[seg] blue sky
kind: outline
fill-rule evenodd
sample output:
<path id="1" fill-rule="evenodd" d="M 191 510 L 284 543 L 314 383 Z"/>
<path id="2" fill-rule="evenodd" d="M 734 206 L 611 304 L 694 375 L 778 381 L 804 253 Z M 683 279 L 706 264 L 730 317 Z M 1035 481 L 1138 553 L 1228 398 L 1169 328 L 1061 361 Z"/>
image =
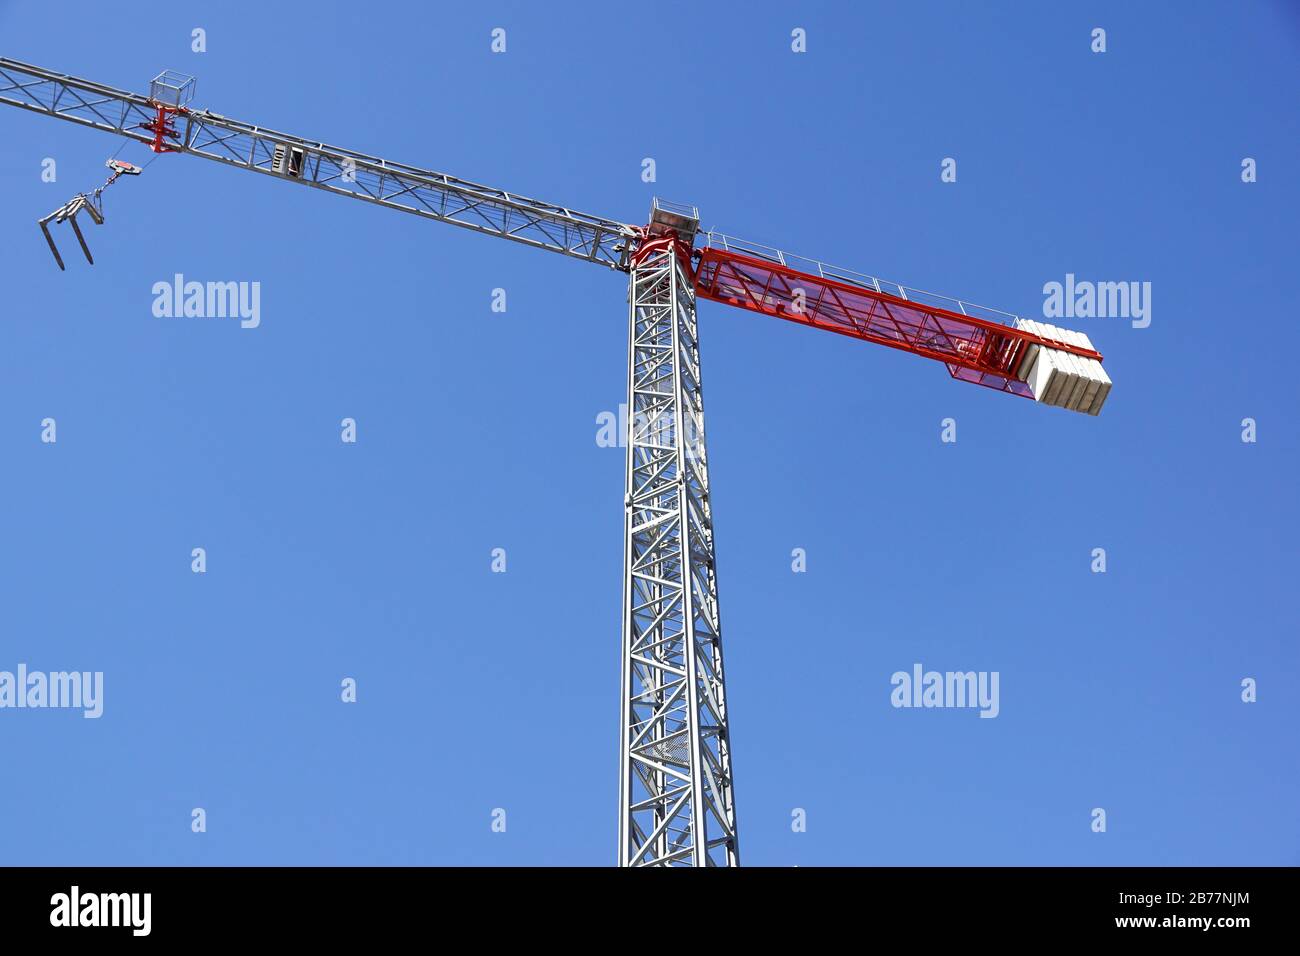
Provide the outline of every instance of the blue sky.
<path id="1" fill-rule="evenodd" d="M 941 365 L 706 302 L 699 309 L 743 861 L 750 864 L 1294 864 L 1299 862 L 1295 586 L 1297 517 L 1294 283 L 1299 16 L 1290 4 L 658 4 L 635 11 L 616 4 L 343 5 L 310 16 L 265 4 L 0 4 L 0 54 L 142 93 L 164 67 L 198 76 L 197 107 L 638 224 L 655 194 L 698 204 L 706 227 L 1041 319 L 1044 283 L 1078 278 L 1152 283 L 1152 324 L 1081 318 L 1116 384 L 1101 418 L 1076 415 L 951 381 Z M 5 309 L 0 322 L 1 668 L 104 671 L 104 715 L 0 709 L 0 862 L 26 864 L 601 864 L 614 861 L 623 452 L 596 446 L 596 416 L 624 400 L 627 323 L 623 276 L 563 258 L 177 155 L 108 191 L 106 226 L 89 228 L 93 268 L 61 237 L 69 271 L 58 273 L 33 221 L 101 178 L 115 139 L 14 109 L 0 107 L 0 228 Z M 261 282 L 261 327 L 152 316 L 152 285 L 179 272 L 192 279 Z M 1001 714 L 891 708 L 890 675 L 920 662 L 928 669 L 998 671 Z M 339 702 L 340 679 L 358 680 L 358 703 Z M 489 52 L 492 28 L 507 29 L 507 53 Z M 342 418 L 358 421 L 357 444 L 339 441 Z M 190 573 L 193 547 L 207 549 L 208 572 Z M 1107 29 L 1107 53 L 1090 52 L 1092 28 Z M 40 442 L 43 418 L 57 419 L 57 444 Z M 507 549 L 508 573 L 490 573 L 495 547 Z M 193 807 L 207 810 L 208 832 L 191 833 Z M 1241 182 L 1242 158 L 1257 160 L 1258 182 Z M 945 417 L 957 419 L 958 442 L 939 441 Z M 939 181 L 945 157 L 957 159 L 957 183 Z M 1240 700 L 1244 677 L 1258 680 L 1258 702 Z M 1107 833 L 1091 832 L 1092 808 L 1107 810 Z M 495 287 L 507 289 L 508 312 L 489 310 Z M 190 52 L 193 28 L 206 29 L 207 53 Z M 794 547 L 807 550 L 808 572 L 791 573 Z M 641 182 L 642 158 L 655 158 L 658 182 Z M 807 30 L 807 53 L 790 51 L 793 28 Z M 1258 442 L 1241 442 L 1244 417 L 1257 420 Z M 57 159 L 58 182 L 41 182 L 44 158 Z M 1107 573 L 1089 570 L 1096 547 L 1107 549 Z M 491 832 L 492 809 L 507 810 L 507 832 Z"/>

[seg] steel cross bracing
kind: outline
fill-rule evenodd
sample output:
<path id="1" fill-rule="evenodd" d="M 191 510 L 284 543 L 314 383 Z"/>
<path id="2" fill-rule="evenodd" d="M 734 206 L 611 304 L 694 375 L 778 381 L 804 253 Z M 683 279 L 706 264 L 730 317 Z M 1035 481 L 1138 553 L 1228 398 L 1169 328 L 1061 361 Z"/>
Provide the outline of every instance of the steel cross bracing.
<path id="1" fill-rule="evenodd" d="M 629 290 L 630 334 L 622 645 L 619 864 L 625 866 L 674 865 L 737 865 L 738 849 L 702 399 L 694 290 L 674 239 L 638 257 L 632 266 Z"/>
<path id="2" fill-rule="evenodd" d="M 296 180 L 310 186 L 612 267 L 626 268 L 627 243 L 635 232 L 630 226 L 439 173 L 397 163 L 244 123 L 207 111 L 180 110 L 174 117 L 178 139 L 167 143 L 172 149 L 266 174 Z M 0 57 L 0 101 L 149 144 L 155 139 L 142 130 L 157 121 L 158 109 L 149 98 L 54 72 Z"/>
<path id="3" fill-rule="evenodd" d="M 695 290 L 699 297 L 894 348 L 945 363 L 952 377 L 1031 399 L 1034 391 L 1017 373 L 1027 349 L 1041 345 L 1087 359 L 1102 359 L 1101 354 L 1074 342 L 1050 340 L 1017 327 L 1018 316 L 961 300 L 926 292 L 715 233 L 707 233 L 696 254 Z"/>

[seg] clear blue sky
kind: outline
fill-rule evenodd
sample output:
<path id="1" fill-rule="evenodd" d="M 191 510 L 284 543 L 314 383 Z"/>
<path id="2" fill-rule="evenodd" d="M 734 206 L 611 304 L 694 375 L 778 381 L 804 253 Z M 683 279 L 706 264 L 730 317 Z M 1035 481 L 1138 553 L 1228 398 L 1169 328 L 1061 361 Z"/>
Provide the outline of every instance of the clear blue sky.
<path id="1" fill-rule="evenodd" d="M 198 76 L 197 107 L 639 223 L 654 193 L 698 204 L 705 226 L 1041 319 L 1043 283 L 1077 277 L 1152 282 L 1152 325 L 1083 318 L 1117 385 L 1101 418 L 1082 417 L 951 381 L 939 364 L 705 302 L 701 322 L 743 858 L 749 864 L 1294 864 L 1300 861 L 1297 752 L 1295 268 L 1298 13 L 1290 3 L 660 4 L 339 4 L 337 11 L 145 1 L 128 4 L 0 3 L 0 54 L 138 92 L 164 67 Z M 190 158 L 169 156 L 107 193 L 108 223 L 87 233 L 98 263 L 88 268 L 64 233 L 68 272 L 57 272 L 33 221 L 102 177 L 114 138 L 0 107 L 0 461 L 0 669 L 103 670 L 105 714 L 0 710 L 0 862 L 32 864 L 610 864 L 614 857 L 623 452 L 596 446 L 596 416 L 624 400 L 626 328 L 624 277 L 595 267 Z M 1001 715 L 891 708 L 889 675 L 919 662 L 929 669 L 999 671 Z M 260 281 L 262 326 L 153 317 L 151 285 L 179 272 L 192 279 Z M 357 705 L 338 700 L 345 676 L 360 682 Z M 208 573 L 190 573 L 191 548 L 207 548 Z M 507 29 L 507 54 L 491 55 L 489 31 Z M 190 833 L 191 808 L 207 809 L 208 833 Z M 358 420 L 358 443 L 340 442 L 341 418 Z M 44 417 L 58 420 L 57 445 L 39 441 Z M 489 572 L 494 547 L 507 548 L 508 573 Z M 939 442 L 943 418 L 958 420 L 957 444 Z M 1107 833 L 1090 832 L 1091 808 L 1107 809 Z M 807 29 L 807 54 L 790 52 L 792 28 Z M 1258 703 L 1240 701 L 1242 678 L 1258 680 Z M 494 287 L 508 290 L 508 313 L 489 310 Z M 958 182 L 939 181 L 944 157 L 958 160 Z M 1257 159 L 1258 183 L 1241 182 L 1242 158 Z M 1258 443 L 1241 442 L 1242 418 L 1257 419 Z M 58 160 L 58 183 L 40 181 L 43 158 Z M 807 549 L 808 573 L 790 572 L 794 547 Z M 192 28 L 207 30 L 207 53 L 190 52 Z M 1107 574 L 1089 571 L 1095 547 L 1107 549 Z M 642 158 L 656 159 L 658 183 L 641 182 Z M 1107 53 L 1089 52 L 1096 26 L 1107 29 Z M 792 809 L 807 810 L 807 833 L 791 832 Z M 507 810 L 507 833 L 489 829 L 495 807 Z"/>

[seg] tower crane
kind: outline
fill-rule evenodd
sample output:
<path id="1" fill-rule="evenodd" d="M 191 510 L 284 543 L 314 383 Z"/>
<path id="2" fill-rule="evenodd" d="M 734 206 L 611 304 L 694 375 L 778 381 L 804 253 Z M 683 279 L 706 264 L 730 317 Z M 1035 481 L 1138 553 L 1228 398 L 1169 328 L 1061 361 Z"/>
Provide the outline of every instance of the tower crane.
<path id="1" fill-rule="evenodd" d="M 938 360 L 955 379 L 1077 412 L 1098 415 L 1112 386 L 1099 354 L 1085 335 L 700 229 L 697 208 L 654 198 L 647 223 L 635 225 L 255 125 L 191 106 L 195 79 L 166 70 L 153 80 L 147 97 L 0 57 L 0 102 L 137 141 L 154 152 L 190 155 L 524 244 L 628 274 L 629 334 L 621 630 L 619 794 L 618 865 L 737 865 L 739 846 L 714 544 L 713 503 L 707 460 L 696 304 L 709 300 Z"/>

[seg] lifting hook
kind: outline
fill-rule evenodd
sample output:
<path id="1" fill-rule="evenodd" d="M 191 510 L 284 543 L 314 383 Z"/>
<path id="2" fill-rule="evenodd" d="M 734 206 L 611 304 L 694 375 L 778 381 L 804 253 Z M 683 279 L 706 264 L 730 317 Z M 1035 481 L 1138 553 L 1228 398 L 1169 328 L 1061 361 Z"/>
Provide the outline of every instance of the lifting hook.
<path id="1" fill-rule="evenodd" d="M 105 164 L 113 173 L 104 183 L 90 194 L 80 193 L 38 222 L 60 269 L 65 271 L 65 265 L 48 227 L 51 220 L 56 224 L 69 221 L 88 262 L 93 265 L 94 261 L 76 218 L 79 213 L 85 211 L 96 225 L 104 223 L 102 191 L 124 175 L 139 175 L 143 170 L 131 163 L 111 158 Z"/>

